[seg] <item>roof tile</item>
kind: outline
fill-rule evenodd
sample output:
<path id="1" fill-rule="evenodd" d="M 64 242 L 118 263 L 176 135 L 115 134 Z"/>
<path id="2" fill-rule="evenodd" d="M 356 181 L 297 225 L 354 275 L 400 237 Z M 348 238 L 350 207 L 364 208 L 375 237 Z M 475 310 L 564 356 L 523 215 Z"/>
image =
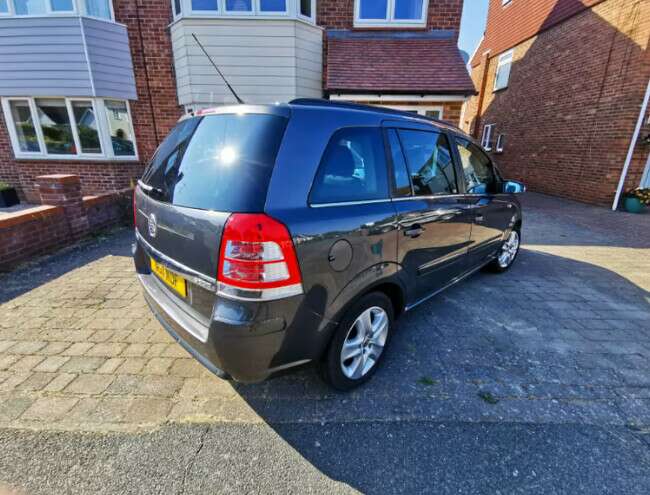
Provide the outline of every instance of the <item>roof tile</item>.
<path id="1" fill-rule="evenodd" d="M 330 39 L 328 44 L 327 65 L 325 89 L 329 91 L 364 92 L 395 92 L 411 94 L 475 94 L 475 89 L 454 39 Z"/>

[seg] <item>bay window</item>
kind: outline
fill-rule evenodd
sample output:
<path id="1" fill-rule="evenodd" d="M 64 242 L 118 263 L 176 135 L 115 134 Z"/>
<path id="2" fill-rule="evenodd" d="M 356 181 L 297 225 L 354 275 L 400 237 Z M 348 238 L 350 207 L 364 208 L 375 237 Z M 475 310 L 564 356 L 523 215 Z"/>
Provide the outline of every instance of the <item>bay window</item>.
<path id="1" fill-rule="evenodd" d="M 193 15 L 218 17 L 239 16 L 284 16 L 292 18 L 304 18 L 315 23 L 315 0 L 171 0 L 174 17 Z"/>
<path id="2" fill-rule="evenodd" d="M 14 152 L 17 158 L 90 159 L 137 159 L 135 139 L 128 101 L 96 98 L 43 98 L 13 97 L 2 99 L 2 105 Z"/>
<path id="3" fill-rule="evenodd" d="M 408 26 L 421 27 L 426 26 L 426 21 L 428 6 L 428 0 L 355 0 L 355 25 L 360 26 L 376 26 L 395 27 Z"/>
<path id="4" fill-rule="evenodd" d="M 0 0 L 0 15 L 33 16 L 63 15 L 76 13 L 87 16 L 109 20 L 113 20 L 113 13 L 112 0 Z"/>

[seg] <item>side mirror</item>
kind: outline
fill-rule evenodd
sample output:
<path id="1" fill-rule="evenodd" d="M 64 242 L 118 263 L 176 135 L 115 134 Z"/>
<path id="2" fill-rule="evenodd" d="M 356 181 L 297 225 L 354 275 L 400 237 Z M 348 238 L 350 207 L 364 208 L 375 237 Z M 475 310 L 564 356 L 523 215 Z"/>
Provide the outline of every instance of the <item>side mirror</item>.
<path id="1" fill-rule="evenodd" d="M 526 192 L 526 188 L 524 184 L 517 181 L 507 180 L 502 183 L 502 189 L 504 193 L 511 194 L 520 194 Z"/>

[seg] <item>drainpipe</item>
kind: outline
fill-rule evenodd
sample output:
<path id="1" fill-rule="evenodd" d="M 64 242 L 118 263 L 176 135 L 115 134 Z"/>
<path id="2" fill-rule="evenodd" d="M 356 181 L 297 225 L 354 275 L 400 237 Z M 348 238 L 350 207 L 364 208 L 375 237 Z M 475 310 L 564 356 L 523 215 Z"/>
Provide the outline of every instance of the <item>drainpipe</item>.
<path id="1" fill-rule="evenodd" d="M 647 86 L 645 96 L 641 108 L 634 133 L 629 147 L 627 156 L 621 175 L 617 189 L 614 201 L 612 205 L 612 210 L 616 210 L 623 190 L 628 170 L 634 154 L 634 151 L 646 113 L 649 101 L 650 101 L 650 79 Z"/>

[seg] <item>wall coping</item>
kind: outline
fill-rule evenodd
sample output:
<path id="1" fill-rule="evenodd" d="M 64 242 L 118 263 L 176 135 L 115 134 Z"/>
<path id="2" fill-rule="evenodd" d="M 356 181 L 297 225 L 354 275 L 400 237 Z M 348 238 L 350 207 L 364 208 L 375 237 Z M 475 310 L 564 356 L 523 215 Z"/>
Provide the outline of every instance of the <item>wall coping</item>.
<path id="1" fill-rule="evenodd" d="M 51 174 L 47 175 L 43 175 L 36 177 L 36 181 L 40 181 L 40 180 L 57 182 L 62 184 L 79 183 L 80 179 L 78 175 L 74 174 Z"/>
<path id="2" fill-rule="evenodd" d="M 38 206 L 29 209 L 11 213 L 4 215 L 0 218 L 0 230 L 18 225 L 64 213 L 63 207 L 57 206 L 43 205 L 42 206 Z"/>

